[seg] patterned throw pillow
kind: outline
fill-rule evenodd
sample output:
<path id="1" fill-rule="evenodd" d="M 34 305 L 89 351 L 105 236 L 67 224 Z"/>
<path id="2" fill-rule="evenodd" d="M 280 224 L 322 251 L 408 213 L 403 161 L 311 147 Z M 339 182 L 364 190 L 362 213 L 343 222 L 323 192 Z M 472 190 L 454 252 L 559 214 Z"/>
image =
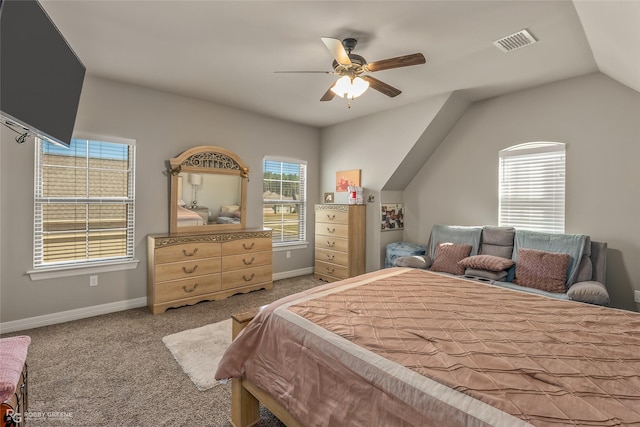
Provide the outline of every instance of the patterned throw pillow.
<path id="1" fill-rule="evenodd" d="M 435 253 L 435 258 L 431 267 L 431 271 L 448 273 L 456 275 L 464 275 L 465 268 L 457 263 L 468 256 L 472 249 L 471 245 L 464 244 L 444 243 L 439 243 L 436 248 Z"/>
<path id="2" fill-rule="evenodd" d="M 473 269 L 493 271 L 495 272 L 509 269 L 514 263 L 511 259 L 509 259 L 491 255 L 476 255 L 474 256 L 468 257 L 460 261 L 459 264 L 464 267 Z"/>
<path id="3" fill-rule="evenodd" d="M 554 253 L 530 249 L 519 249 L 517 258 L 515 276 L 513 283 L 523 286 L 535 288 L 554 293 L 564 293 L 566 290 L 565 286 L 567 270 L 570 258 L 570 255 L 565 253 Z"/>

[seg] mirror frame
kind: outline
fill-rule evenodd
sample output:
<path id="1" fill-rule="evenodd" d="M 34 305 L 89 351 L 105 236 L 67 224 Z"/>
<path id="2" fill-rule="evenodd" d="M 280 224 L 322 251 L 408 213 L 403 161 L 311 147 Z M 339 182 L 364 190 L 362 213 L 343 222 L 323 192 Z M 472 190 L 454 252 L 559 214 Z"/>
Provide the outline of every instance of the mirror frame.
<path id="1" fill-rule="evenodd" d="M 245 229 L 246 213 L 246 197 L 249 169 L 235 153 L 217 146 L 196 146 L 186 150 L 176 157 L 169 160 L 171 181 L 170 206 L 170 233 L 216 232 L 221 231 Z M 237 175 L 241 177 L 240 224 L 208 224 L 200 226 L 177 227 L 178 175 L 182 172 L 205 174 Z"/>

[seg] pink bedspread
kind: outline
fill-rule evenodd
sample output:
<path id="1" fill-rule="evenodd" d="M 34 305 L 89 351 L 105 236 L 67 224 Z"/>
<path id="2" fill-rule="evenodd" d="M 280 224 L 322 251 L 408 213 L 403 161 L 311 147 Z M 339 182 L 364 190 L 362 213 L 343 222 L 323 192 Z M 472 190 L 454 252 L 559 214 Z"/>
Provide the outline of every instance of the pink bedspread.
<path id="1" fill-rule="evenodd" d="M 354 425 L 368 426 L 451 425 L 640 425 L 640 314 L 568 301 L 563 301 L 419 270 L 393 268 L 330 284 L 276 302 L 263 311 L 230 346 L 218 368 L 215 378 L 246 377 L 275 398 L 305 426 Z"/>

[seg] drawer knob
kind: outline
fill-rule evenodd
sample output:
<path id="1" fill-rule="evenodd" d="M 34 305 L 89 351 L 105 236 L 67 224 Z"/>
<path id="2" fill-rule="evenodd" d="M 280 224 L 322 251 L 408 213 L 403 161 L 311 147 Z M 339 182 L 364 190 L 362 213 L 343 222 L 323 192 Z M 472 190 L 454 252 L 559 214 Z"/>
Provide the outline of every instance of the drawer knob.
<path id="1" fill-rule="evenodd" d="M 247 260 L 243 258 L 243 260 L 242 260 L 245 265 L 250 265 L 254 262 L 255 258 L 253 256 L 250 261 L 245 261 Z"/>
<path id="2" fill-rule="evenodd" d="M 188 293 L 195 291 L 195 290 L 198 286 L 198 284 L 196 282 L 191 289 L 187 288 L 187 286 L 185 285 L 182 286 L 183 290 Z"/>
<path id="3" fill-rule="evenodd" d="M 327 244 L 329 247 L 333 247 L 335 245 L 335 241 L 331 242 L 332 241 L 327 241 Z"/>
<path id="4" fill-rule="evenodd" d="M 243 280 L 247 282 L 251 281 L 251 279 L 252 281 L 255 275 L 255 273 L 252 273 L 250 277 L 248 279 L 244 274 L 243 276 Z"/>
<path id="5" fill-rule="evenodd" d="M 332 260 L 336 257 L 334 256 L 336 255 L 328 254 L 326 255 L 329 260 Z"/>
<path id="6" fill-rule="evenodd" d="M 198 248 L 194 248 L 193 252 L 189 253 L 184 248 L 182 251 L 185 256 L 193 256 L 198 252 Z"/>
<path id="7" fill-rule="evenodd" d="M 327 214 L 327 218 L 331 220 L 335 219 L 335 214 L 331 215 Z"/>
<path id="8" fill-rule="evenodd" d="M 185 274 L 191 274 L 195 272 L 198 267 L 197 263 L 196 265 L 194 265 L 192 269 L 187 269 L 184 265 L 182 268 Z"/>
<path id="9" fill-rule="evenodd" d="M 327 273 L 333 273 L 335 270 L 336 269 L 330 268 L 327 267 L 326 269 Z"/>
<path id="10" fill-rule="evenodd" d="M 256 242 L 252 242 L 250 246 L 248 248 L 244 242 L 242 245 L 245 250 L 250 250 L 254 247 L 255 243 Z"/>
<path id="11" fill-rule="evenodd" d="M 335 232 L 335 228 L 331 229 L 328 227 L 327 226 L 327 230 L 330 234 L 331 233 Z"/>

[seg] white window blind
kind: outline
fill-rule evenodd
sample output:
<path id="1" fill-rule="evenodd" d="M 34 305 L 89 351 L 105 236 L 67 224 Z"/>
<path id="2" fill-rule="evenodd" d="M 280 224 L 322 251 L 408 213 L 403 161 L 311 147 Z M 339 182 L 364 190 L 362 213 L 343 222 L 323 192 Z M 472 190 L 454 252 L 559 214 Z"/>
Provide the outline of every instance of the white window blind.
<path id="1" fill-rule="evenodd" d="M 563 233 L 565 218 L 565 143 L 538 142 L 518 145 L 499 151 L 499 225 L 531 230 L 555 233 Z"/>
<path id="2" fill-rule="evenodd" d="M 107 261 L 134 260 L 134 180 L 135 150 L 134 143 L 107 142 L 73 138 L 69 149 L 40 140 L 36 141 L 36 153 L 34 203 L 34 268 L 89 265 Z"/>
<path id="3" fill-rule="evenodd" d="M 282 160 L 265 158 L 263 165 L 263 226 L 272 229 L 274 245 L 297 243 L 304 242 L 306 237 L 306 162 L 290 160 Z"/>

